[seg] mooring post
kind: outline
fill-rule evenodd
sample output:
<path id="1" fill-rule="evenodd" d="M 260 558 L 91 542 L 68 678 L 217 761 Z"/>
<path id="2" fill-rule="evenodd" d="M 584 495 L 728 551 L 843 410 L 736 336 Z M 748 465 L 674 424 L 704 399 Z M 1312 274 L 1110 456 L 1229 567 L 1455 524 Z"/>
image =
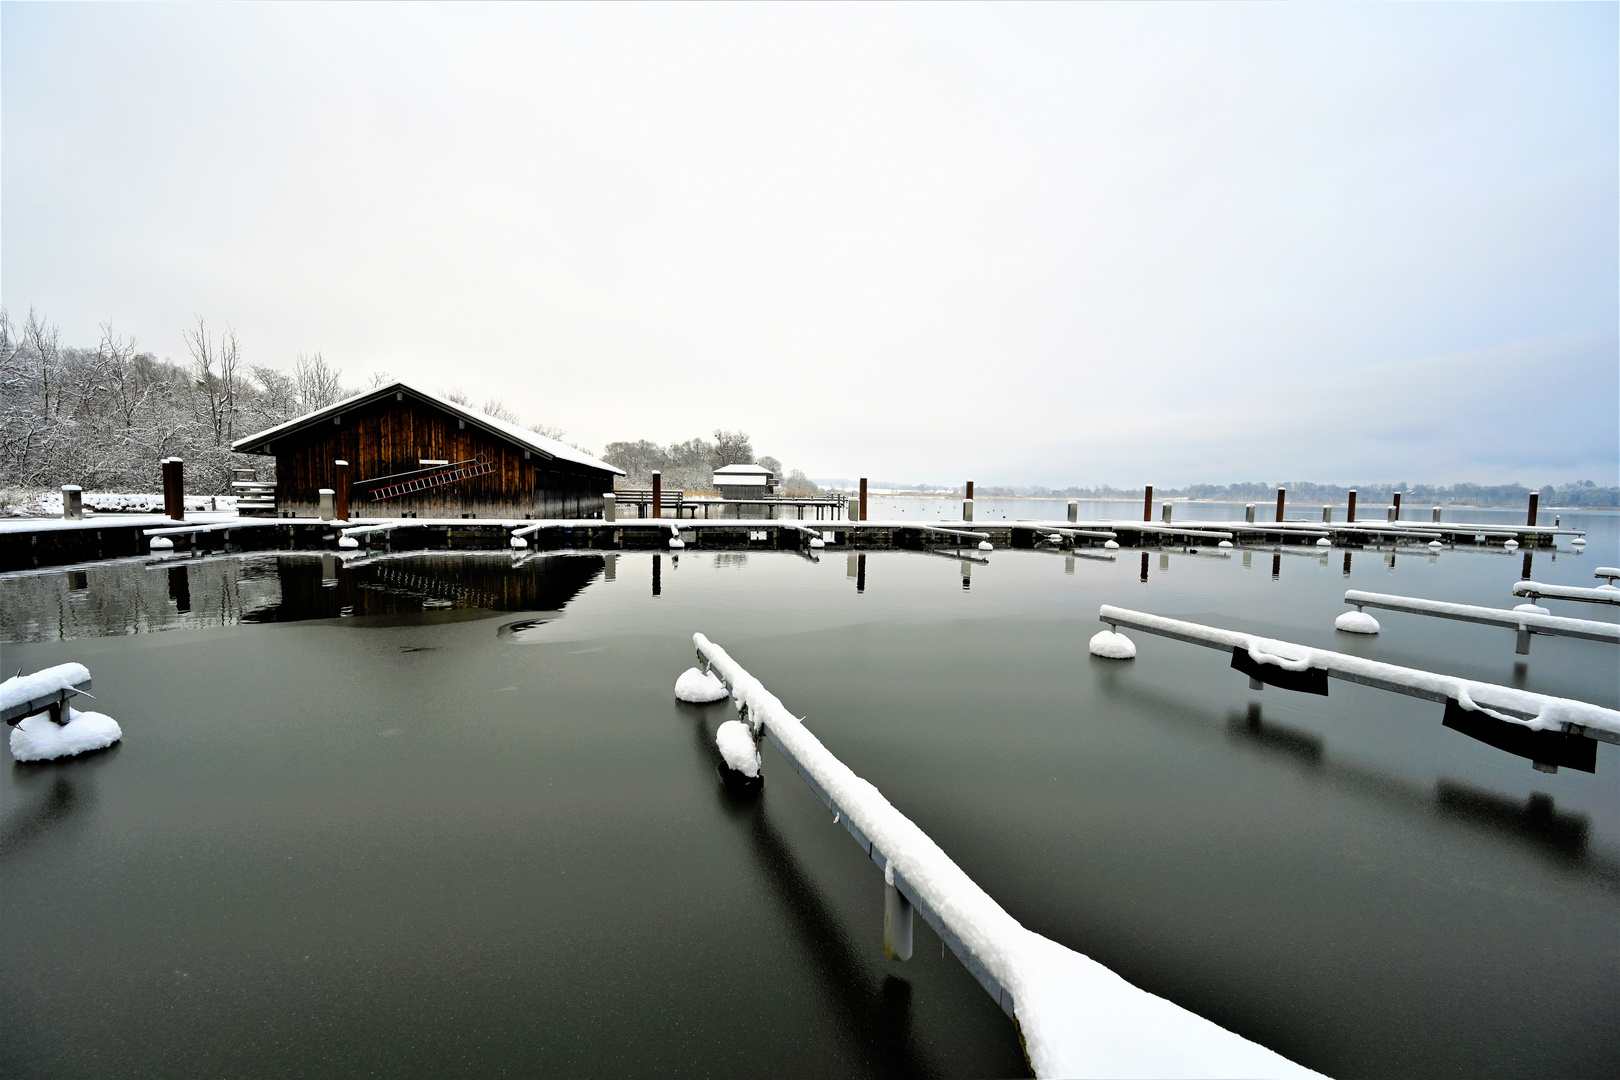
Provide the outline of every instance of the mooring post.
<path id="1" fill-rule="evenodd" d="M 1432 508 L 1432 522 L 1436 524 L 1441 523 L 1442 517 L 1442 508 L 1438 506 Z"/>
<path id="2" fill-rule="evenodd" d="M 1332 508 L 1329 504 L 1322 507 L 1322 523 L 1331 523 L 1332 519 Z"/>
<path id="3" fill-rule="evenodd" d="M 184 521 L 184 497 L 183 460 L 176 456 L 162 460 L 162 475 L 165 516 L 178 521 Z"/>
<path id="4" fill-rule="evenodd" d="M 332 488 L 319 488 L 318 492 L 319 500 L 319 516 L 322 521 L 334 521 L 335 507 L 334 503 L 335 493 Z"/>
<path id="5" fill-rule="evenodd" d="M 1347 523 L 1354 524 L 1357 496 L 1357 491 L 1351 488 L 1348 492 Z"/>
<path id="6" fill-rule="evenodd" d="M 974 499 L 974 480 L 968 479 L 965 483 L 965 491 L 964 498 L 970 501 Z"/>
<path id="7" fill-rule="evenodd" d="M 885 888 L 884 927 L 884 950 L 889 959 L 903 961 L 909 960 L 913 951 L 913 908 L 892 882 L 886 879 Z"/>
<path id="8" fill-rule="evenodd" d="M 1071 523 L 1077 523 L 1078 519 L 1078 500 L 1068 500 L 1068 521 Z"/>
<path id="9" fill-rule="evenodd" d="M 661 517 L 661 496 L 662 492 L 661 479 L 661 471 L 655 470 L 651 473 L 652 481 L 652 501 L 651 516 L 655 518 Z"/>
<path id="10" fill-rule="evenodd" d="M 1172 503 L 1167 500 L 1162 504 L 1162 521 L 1164 525 L 1170 525 L 1172 522 Z"/>
<path id="11" fill-rule="evenodd" d="M 962 520 L 965 522 L 973 522 L 973 517 L 974 499 L 968 498 L 963 500 L 962 509 Z"/>
<path id="12" fill-rule="evenodd" d="M 1276 522 L 1280 523 L 1284 521 L 1284 514 L 1286 494 L 1286 489 L 1279 487 L 1277 491 L 1276 508 Z"/>
<path id="13" fill-rule="evenodd" d="M 1402 492 L 1394 492 L 1392 495 L 1392 504 L 1389 513 L 1388 521 L 1400 521 Z"/>
<path id="14" fill-rule="evenodd" d="M 1146 523 L 1151 521 L 1151 511 L 1153 492 L 1153 485 L 1147 485 L 1145 489 L 1144 506 L 1144 515 L 1143 519 Z"/>
<path id="15" fill-rule="evenodd" d="M 1527 521 L 1527 526 L 1533 527 L 1537 525 L 1539 494 L 1539 490 L 1531 491 L 1529 495 Z"/>
<path id="16" fill-rule="evenodd" d="M 63 520 L 83 520 L 82 487 L 75 485 L 65 485 L 61 487 L 63 507 Z"/>
<path id="17" fill-rule="evenodd" d="M 334 463 L 336 470 L 336 480 L 334 510 L 336 519 L 342 521 L 349 521 L 350 476 L 348 460 L 338 459 Z"/>
<path id="18" fill-rule="evenodd" d="M 603 509 L 604 521 L 608 523 L 616 522 L 616 494 L 612 492 L 608 492 L 603 494 Z"/>
<path id="19" fill-rule="evenodd" d="M 1251 524 L 1255 523 L 1256 515 L 1256 504 L 1246 504 L 1245 511 L 1245 522 Z"/>
<path id="20" fill-rule="evenodd" d="M 859 506 L 858 510 L 859 516 L 857 520 L 864 521 L 869 520 L 868 495 L 868 478 L 862 477 L 859 482 Z"/>

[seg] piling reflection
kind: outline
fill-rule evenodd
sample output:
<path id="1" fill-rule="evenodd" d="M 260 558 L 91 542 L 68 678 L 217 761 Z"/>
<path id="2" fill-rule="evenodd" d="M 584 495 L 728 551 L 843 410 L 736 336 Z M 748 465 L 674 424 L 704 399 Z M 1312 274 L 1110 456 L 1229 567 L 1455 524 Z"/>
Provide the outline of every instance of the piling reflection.
<path id="1" fill-rule="evenodd" d="M 13 784 L 24 796 L 21 805 L 12 810 L 0 824 L 0 864 L 4 864 L 42 842 L 48 842 L 76 822 L 88 818 L 95 807 L 94 772 L 120 753 L 122 743 L 116 743 L 109 747 L 69 758 L 40 762 L 12 762 Z"/>
<path id="2" fill-rule="evenodd" d="M 911 1017 L 911 984 L 891 973 L 874 982 L 879 973 L 861 960 L 861 952 L 847 928 L 769 818 L 762 786 L 744 788 L 724 783 L 724 768 L 709 725 L 700 719 L 692 725 L 704 760 L 722 776 L 717 792 L 724 814 L 744 831 L 779 907 L 793 926 L 809 959 L 820 995 L 841 1024 L 848 1044 L 860 1059 L 867 1075 L 878 1077 L 943 1077 L 947 1070 L 914 1035 Z M 881 904 L 874 902 L 874 919 L 881 920 Z"/>
<path id="3" fill-rule="evenodd" d="M 1250 703 L 1245 714 L 1229 713 L 1227 728 L 1228 736 L 1245 741 L 1257 747 L 1285 755 L 1297 761 L 1314 766 L 1321 765 L 1325 743 L 1320 737 L 1265 720 L 1260 703 Z"/>

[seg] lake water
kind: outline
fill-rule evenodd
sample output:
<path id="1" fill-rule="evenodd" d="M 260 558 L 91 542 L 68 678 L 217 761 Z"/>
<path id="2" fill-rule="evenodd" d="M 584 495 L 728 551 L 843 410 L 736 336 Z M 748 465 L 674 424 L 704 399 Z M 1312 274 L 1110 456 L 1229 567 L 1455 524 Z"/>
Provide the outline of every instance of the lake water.
<path id="1" fill-rule="evenodd" d="M 94 672 L 96 706 L 124 724 L 123 744 L 85 759 L 7 769 L 0 785 L 0 1074 L 8 1076 L 1000 1076 L 1026 1071 L 1014 1027 L 919 920 L 913 960 L 883 959 L 881 875 L 769 746 L 760 798 L 733 797 L 720 782 L 711 736 L 731 706 L 679 706 L 670 693 L 699 629 L 724 646 L 1023 922 L 1156 992 L 1309 1066 L 1339 1077 L 1607 1075 L 1620 1046 L 1620 753 L 1602 744 L 1596 774 L 1552 774 L 1440 726 L 1440 706 L 1334 681 L 1328 698 L 1250 689 L 1221 653 L 1138 634 L 1139 658 L 1125 665 L 1086 654 L 1105 602 L 1620 708 L 1620 667 L 1613 646 L 1542 637 L 1520 658 L 1509 631 L 1382 612 L 1375 639 L 1334 633 L 1346 587 L 1509 607 L 1523 552 L 1269 549 L 993 552 L 980 564 L 946 552 L 777 552 L 401 554 L 351 563 L 312 554 L 137 561 L 0 577 L 0 631 L 9 670 L 80 660 Z M 1560 512 L 1591 544 L 1533 553 L 1535 580 L 1590 586 L 1596 565 L 1620 565 L 1620 521 L 1612 514 Z M 978 518 L 1064 516 L 1064 502 L 979 501 Z M 940 516 L 917 499 L 878 501 L 872 516 Z M 1242 507 L 1177 504 L 1176 518 L 1231 519 Z M 1614 610 L 1548 600 L 1555 613 L 1614 621 Z M 1081 517 L 1139 517 L 1139 507 L 1082 504 Z M 1522 521 L 1517 511 L 1448 511 L 1447 519 Z"/>

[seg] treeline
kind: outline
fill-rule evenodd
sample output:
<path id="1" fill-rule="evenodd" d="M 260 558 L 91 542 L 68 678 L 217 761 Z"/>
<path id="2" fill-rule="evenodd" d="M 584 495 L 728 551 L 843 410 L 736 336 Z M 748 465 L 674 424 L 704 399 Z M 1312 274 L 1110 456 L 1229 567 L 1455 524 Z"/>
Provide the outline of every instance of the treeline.
<path id="1" fill-rule="evenodd" d="M 1403 503 L 1409 506 L 1432 505 L 1524 506 L 1532 489 L 1521 484 L 1489 485 L 1462 483 L 1446 486 L 1384 482 L 1350 486 L 1329 485 L 1298 481 L 1276 483 L 1251 482 L 1226 485 L 1197 484 L 1181 488 L 1155 488 L 1155 497 L 1257 503 L 1275 501 L 1277 488 L 1286 488 L 1290 502 L 1343 503 L 1353 488 L 1362 504 L 1389 503 L 1394 492 L 1402 493 Z M 1620 488 L 1600 486 L 1589 480 L 1560 486 L 1550 484 L 1539 487 L 1541 505 L 1572 507 L 1620 507 Z M 1088 487 L 1051 488 L 1041 487 L 996 487 L 976 485 L 975 494 L 987 496 L 1028 496 L 1126 500 L 1143 498 L 1144 488 Z"/>
<path id="2" fill-rule="evenodd" d="M 713 491 L 713 470 L 734 464 L 757 464 L 771 471 L 778 481 L 778 490 L 789 494 L 812 495 L 820 493 L 820 488 L 797 468 L 786 474 L 780 461 L 770 456 L 756 457 L 748 433 L 715 430 L 713 443 L 700 437 L 664 446 L 646 440 L 608 443 L 602 459 L 623 469 L 627 475 L 621 482 L 625 487 L 650 487 L 652 473 L 659 470 L 664 488 L 688 491 Z"/>

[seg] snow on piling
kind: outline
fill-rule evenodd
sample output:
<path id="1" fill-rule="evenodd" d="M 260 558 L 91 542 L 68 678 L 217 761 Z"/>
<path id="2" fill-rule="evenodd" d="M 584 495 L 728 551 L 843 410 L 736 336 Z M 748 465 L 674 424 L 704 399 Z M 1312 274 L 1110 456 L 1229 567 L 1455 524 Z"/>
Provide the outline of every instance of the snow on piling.
<path id="1" fill-rule="evenodd" d="M 759 777 L 761 762 L 757 745 L 748 725 L 738 720 L 728 720 L 720 725 L 716 732 L 716 745 L 726 763 L 727 767 L 751 779 Z"/>
<path id="2" fill-rule="evenodd" d="M 1357 610 L 1344 612 L 1335 619 L 1335 628 L 1340 631 L 1359 634 L 1374 635 L 1380 633 L 1381 627 L 1377 620 L 1371 615 L 1357 608 Z"/>
<path id="3" fill-rule="evenodd" d="M 760 734 L 770 738 L 885 872 L 885 879 L 925 918 L 980 983 L 1017 1022 L 1031 1066 L 1039 1077 L 1270 1077 L 1319 1075 L 1182 1007 L 1140 989 L 1093 960 L 1022 926 L 873 786 L 842 763 L 763 685 L 702 634 L 693 634 L 697 651 L 729 686 L 733 696 Z M 743 729 L 740 735 L 752 744 L 753 736 L 741 721 L 731 721 Z"/>
<path id="4" fill-rule="evenodd" d="M 1104 630 L 1097 633 L 1090 639 L 1089 650 L 1090 654 L 1101 658 L 1122 660 L 1135 658 L 1137 651 L 1134 642 L 1127 636 L 1111 630 Z"/>
<path id="5" fill-rule="evenodd" d="M 704 704 L 723 700 L 730 695 L 724 684 L 715 676 L 696 667 L 692 667 L 686 670 L 678 679 L 675 686 L 675 695 L 679 701 L 695 704 Z"/>

